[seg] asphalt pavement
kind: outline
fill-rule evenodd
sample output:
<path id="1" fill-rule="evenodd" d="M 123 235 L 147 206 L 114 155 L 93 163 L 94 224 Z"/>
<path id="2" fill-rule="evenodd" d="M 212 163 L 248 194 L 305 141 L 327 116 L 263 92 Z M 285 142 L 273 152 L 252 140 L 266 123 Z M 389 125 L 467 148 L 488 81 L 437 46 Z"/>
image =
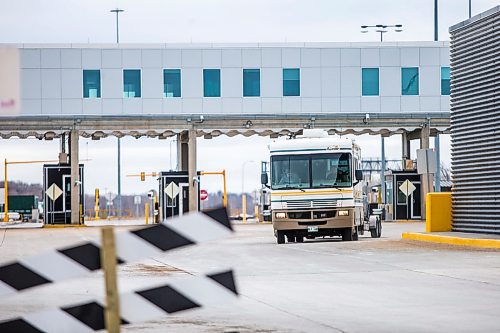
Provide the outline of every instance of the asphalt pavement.
<path id="1" fill-rule="evenodd" d="M 144 286 L 152 282 L 228 268 L 235 268 L 241 298 L 233 303 L 179 313 L 157 321 L 123 327 L 123 332 L 378 332 L 500 332 L 500 251 L 473 249 L 401 240 L 401 233 L 405 231 L 417 232 L 425 229 L 423 223 L 384 223 L 382 239 L 371 239 L 367 233 L 356 242 L 342 242 L 339 238 L 310 240 L 303 243 L 276 245 L 270 224 L 235 225 L 236 232 L 234 236 L 225 240 L 177 250 L 143 262 L 122 266 L 119 271 L 119 285 L 121 290 Z M 103 293 L 102 273 L 95 273 L 82 278 L 32 290 L 9 299 L 0 300 L 0 320 L 52 306 L 72 304 Z M 4 262 L 99 236 L 99 228 L 63 228 L 59 229 L 0 229 L 0 261 Z M 123 226 L 116 229 L 132 228 Z"/>

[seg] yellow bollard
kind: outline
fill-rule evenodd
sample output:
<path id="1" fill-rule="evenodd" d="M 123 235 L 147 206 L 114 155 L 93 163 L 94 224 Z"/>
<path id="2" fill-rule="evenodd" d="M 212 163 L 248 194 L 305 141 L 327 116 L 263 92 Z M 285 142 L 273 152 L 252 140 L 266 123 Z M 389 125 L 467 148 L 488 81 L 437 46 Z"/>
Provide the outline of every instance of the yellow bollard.
<path id="1" fill-rule="evenodd" d="M 147 203 L 145 203 L 145 223 L 148 224 L 149 214 L 149 204 Z"/>
<path id="2" fill-rule="evenodd" d="M 452 207 L 451 192 L 442 192 L 438 193 L 428 193 L 426 199 L 426 203 L 427 207 L 426 212 L 426 232 L 444 232 L 451 231 L 452 227 L 452 216 L 451 211 Z"/>

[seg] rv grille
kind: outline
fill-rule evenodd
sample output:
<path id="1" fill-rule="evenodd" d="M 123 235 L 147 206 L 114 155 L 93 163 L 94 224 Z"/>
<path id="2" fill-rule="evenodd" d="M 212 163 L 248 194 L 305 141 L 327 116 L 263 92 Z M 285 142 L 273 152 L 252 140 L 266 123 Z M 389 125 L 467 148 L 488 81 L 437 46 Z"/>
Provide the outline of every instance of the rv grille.
<path id="1" fill-rule="evenodd" d="M 336 200 L 328 199 L 321 199 L 317 200 L 297 200 L 291 201 L 293 200 L 286 201 L 286 208 L 289 209 L 304 209 L 327 208 L 336 208 L 337 206 L 337 202 Z"/>

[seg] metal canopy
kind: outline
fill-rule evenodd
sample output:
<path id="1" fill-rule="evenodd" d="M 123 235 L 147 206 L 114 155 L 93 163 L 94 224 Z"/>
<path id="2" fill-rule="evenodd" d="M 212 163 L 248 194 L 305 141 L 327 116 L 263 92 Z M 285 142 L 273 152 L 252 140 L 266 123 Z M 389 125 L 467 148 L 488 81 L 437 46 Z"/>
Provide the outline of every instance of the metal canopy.
<path id="1" fill-rule="evenodd" d="M 296 134 L 305 128 L 325 128 L 332 134 L 349 134 L 360 135 L 364 134 L 388 136 L 405 132 L 412 132 L 420 130 L 423 126 L 430 126 L 432 135 L 439 133 L 449 133 L 450 123 L 450 114 L 446 112 L 437 112 L 429 113 L 420 112 L 416 113 L 375 113 L 371 114 L 359 113 L 299 114 L 257 114 L 251 115 L 193 114 L 122 116 L 83 116 L 79 115 L 71 116 L 34 116 L 0 117 L 0 137 L 4 139 L 15 137 L 23 139 L 32 138 L 51 140 L 72 129 L 78 129 L 81 136 L 86 138 L 101 139 L 109 136 L 122 137 L 127 136 L 138 137 L 157 137 L 161 139 L 177 135 L 191 128 L 196 129 L 197 135 L 209 138 L 224 135 L 231 137 L 237 135 L 250 136 L 254 135 L 275 137 L 283 135 Z"/>

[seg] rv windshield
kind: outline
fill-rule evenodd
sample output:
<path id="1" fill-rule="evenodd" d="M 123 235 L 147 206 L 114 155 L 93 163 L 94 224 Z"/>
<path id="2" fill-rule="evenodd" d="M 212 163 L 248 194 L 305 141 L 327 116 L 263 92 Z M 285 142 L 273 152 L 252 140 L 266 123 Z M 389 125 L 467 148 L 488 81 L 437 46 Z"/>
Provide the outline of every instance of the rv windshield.
<path id="1" fill-rule="evenodd" d="M 272 157 L 272 165 L 271 169 L 272 181 L 272 189 L 293 189 L 308 188 L 310 185 L 309 160 L 309 156 L 294 155 L 292 156 L 284 155 L 286 156 L 276 156 Z"/>
<path id="2" fill-rule="evenodd" d="M 351 168 L 351 155 L 348 153 L 329 153 L 327 154 L 301 155 L 284 155 L 272 156 L 271 161 L 271 185 L 272 189 L 291 189 L 314 188 L 339 187 L 348 187 L 352 186 Z"/>
<path id="3" fill-rule="evenodd" d="M 312 188 L 335 187 L 348 187 L 352 185 L 351 176 L 351 161 L 350 154 L 346 153 L 337 153 L 333 154 L 320 154 L 311 156 L 312 174 Z"/>

